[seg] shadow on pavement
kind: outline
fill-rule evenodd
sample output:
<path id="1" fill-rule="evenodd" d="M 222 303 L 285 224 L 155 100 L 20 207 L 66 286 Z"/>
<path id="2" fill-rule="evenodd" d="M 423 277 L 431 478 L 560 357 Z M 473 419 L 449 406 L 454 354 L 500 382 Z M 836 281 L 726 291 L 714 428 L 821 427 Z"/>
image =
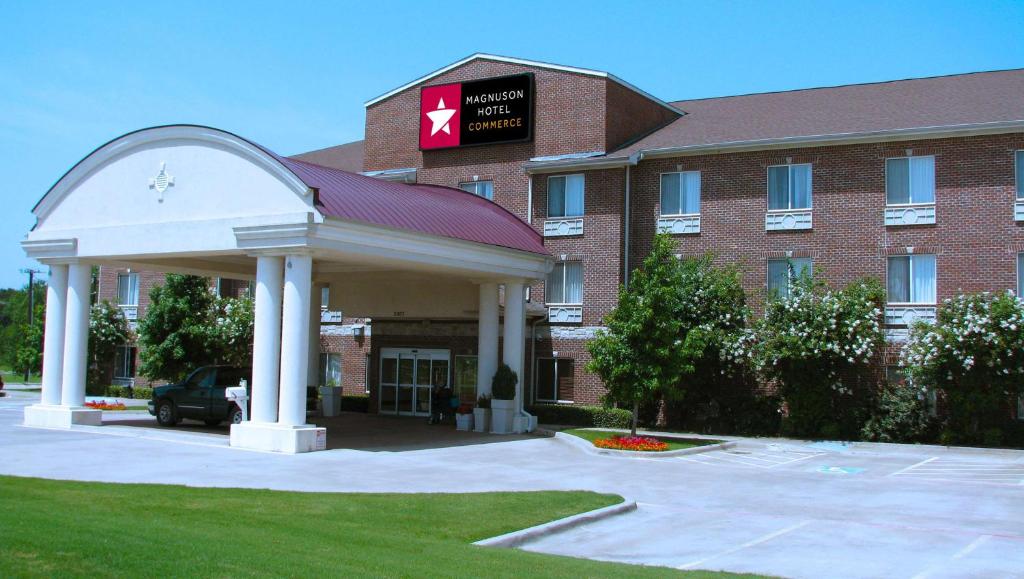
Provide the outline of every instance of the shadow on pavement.
<path id="1" fill-rule="evenodd" d="M 310 417 L 309 422 L 327 428 L 327 450 L 346 449 L 382 452 L 398 452 L 484 444 L 534 439 L 538 434 L 508 435 L 457 431 L 453 423 L 430 425 L 425 417 L 402 417 L 343 412 L 340 416 L 327 418 L 321 417 Z M 175 427 L 159 427 L 155 418 L 147 414 L 134 413 L 121 416 L 108 411 L 104 416 L 104 425 L 110 425 L 157 429 L 165 431 L 210 434 L 228 436 L 230 431 L 227 424 L 211 427 L 197 421 L 185 420 Z"/>

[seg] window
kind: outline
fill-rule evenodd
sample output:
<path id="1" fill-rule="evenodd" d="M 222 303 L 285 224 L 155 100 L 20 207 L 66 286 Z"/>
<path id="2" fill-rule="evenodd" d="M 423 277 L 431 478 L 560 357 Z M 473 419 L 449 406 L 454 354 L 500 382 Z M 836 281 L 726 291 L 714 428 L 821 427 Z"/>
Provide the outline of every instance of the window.
<path id="1" fill-rule="evenodd" d="M 321 353 L 319 361 L 319 386 L 341 386 L 341 373 L 342 361 L 340 353 Z"/>
<path id="2" fill-rule="evenodd" d="M 455 389 L 461 402 L 466 403 L 476 403 L 477 397 L 478 356 L 455 356 Z"/>
<path id="3" fill-rule="evenodd" d="M 768 166 L 768 210 L 776 210 L 810 209 L 812 205 L 812 164 L 797 164 L 794 165 Z"/>
<path id="4" fill-rule="evenodd" d="M 900 366 L 890 366 L 885 367 L 885 373 L 886 380 L 891 386 L 908 387 L 913 387 L 913 383 L 910 378 L 906 369 Z M 926 413 L 930 416 L 935 417 L 938 415 L 938 391 L 933 388 L 929 388 L 918 394 L 918 398 L 923 401 Z"/>
<path id="5" fill-rule="evenodd" d="M 118 381 L 129 381 L 135 377 L 135 360 L 136 348 L 125 345 L 123 346 L 118 346 L 115 352 L 115 356 L 114 379 Z"/>
<path id="6" fill-rule="evenodd" d="M 330 290 L 329 286 L 325 286 L 321 288 L 320 297 L 320 302 L 321 310 L 326 310 L 329 308 L 330 294 Z"/>
<path id="7" fill-rule="evenodd" d="M 548 275 L 545 287 L 545 296 L 547 304 L 582 304 L 582 291 L 583 279 L 581 262 L 560 262 L 555 265 L 553 270 Z"/>
<path id="8" fill-rule="evenodd" d="M 699 170 L 679 173 L 666 173 L 661 175 L 661 215 L 700 214 L 700 196 L 701 176 Z"/>
<path id="9" fill-rule="evenodd" d="M 574 398 L 574 360 L 567 358 L 538 358 L 537 363 L 537 378 L 535 396 L 537 401 L 548 402 L 572 402 Z"/>
<path id="10" fill-rule="evenodd" d="M 1017 258 L 1017 296 L 1021 297 L 1024 290 L 1024 253 L 1018 253 Z"/>
<path id="11" fill-rule="evenodd" d="M 477 181 L 460 183 L 459 187 L 466 191 L 493 201 L 493 181 Z"/>
<path id="12" fill-rule="evenodd" d="M 802 275 L 811 275 L 813 271 L 813 263 L 811 258 L 791 258 L 789 259 L 774 259 L 768 260 L 767 269 L 767 285 L 769 294 L 781 298 L 785 298 L 789 296 L 791 283 Z"/>
<path id="13" fill-rule="evenodd" d="M 550 177 L 548 181 L 548 216 L 552 218 L 569 217 L 576 217 L 584 215 L 584 175 L 579 175 L 562 176 Z"/>
<path id="14" fill-rule="evenodd" d="M 887 290 L 889 303 L 901 303 L 932 304 L 936 303 L 936 255 L 910 255 L 889 257 L 888 264 Z"/>
<path id="15" fill-rule="evenodd" d="M 1015 175 L 1017 199 L 1023 201 L 1024 201 L 1024 150 L 1015 151 Z"/>
<path id="16" fill-rule="evenodd" d="M 118 274 L 118 306 L 138 306 L 139 300 L 139 274 L 136 273 Z"/>
<path id="17" fill-rule="evenodd" d="M 892 158 L 886 160 L 886 195 L 887 205 L 914 204 L 923 204 L 934 203 L 935 175 L 934 156 L 923 156 L 919 157 Z"/>

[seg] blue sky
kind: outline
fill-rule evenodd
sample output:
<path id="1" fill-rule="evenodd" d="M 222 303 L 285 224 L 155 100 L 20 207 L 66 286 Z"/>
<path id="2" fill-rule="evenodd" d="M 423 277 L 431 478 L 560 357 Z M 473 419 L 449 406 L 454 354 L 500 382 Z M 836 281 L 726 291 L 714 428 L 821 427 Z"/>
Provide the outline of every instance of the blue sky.
<path id="1" fill-rule="evenodd" d="M 0 191 L 0 288 L 25 284 L 20 268 L 36 265 L 25 258 L 17 243 L 33 225 L 32 206 L 64 171 L 97 146 L 121 134 L 148 126 L 179 122 L 205 124 L 241 134 L 286 155 L 362 138 L 364 117 L 362 102 L 474 52 L 486 52 L 609 71 L 664 100 L 726 95 L 1024 67 L 1024 2 L 598 2 L 318 2 L 205 2 L 17 2 L 6 5 L 0 24 Z"/>

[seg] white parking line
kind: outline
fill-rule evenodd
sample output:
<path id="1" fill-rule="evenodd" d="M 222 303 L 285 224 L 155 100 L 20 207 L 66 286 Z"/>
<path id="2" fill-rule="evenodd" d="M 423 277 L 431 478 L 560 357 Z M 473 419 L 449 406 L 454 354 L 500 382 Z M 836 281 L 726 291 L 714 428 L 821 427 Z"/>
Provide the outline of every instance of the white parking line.
<path id="1" fill-rule="evenodd" d="M 687 563 L 676 568 L 681 570 L 695 567 L 713 559 L 732 554 L 744 549 L 767 542 L 780 536 L 784 535 L 808 525 L 814 521 L 806 520 L 801 522 L 768 534 L 735 547 L 704 558 Z"/>
<path id="2" fill-rule="evenodd" d="M 934 461 L 940 457 L 931 457 L 892 473 L 886 476 L 893 476 L 898 475 L 915 468 Z"/>
<path id="3" fill-rule="evenodd" d="M 890 478 L 897 475 L 900 479 L 940 481 L 962 483 L 966 482 L 978 484 L 1003 485 L 1024 485 L 1024 465 L 1019 465 L 1014 462 L 984 462 L 947 459 L 939 460 L 939 457 L 933 457 L 890 474 Z"/>
<path id="4" fill-rule="evenodd" d="M 958 560 L 968 555 L 972 552 L 992 538 L 992 535 L 981 535 L 975 539 L 965 547 L 955 553 L 949 560 Z M 910 579 L 925 579 L 935 571 L 946 566 L 947 562 L 932 565 L 914 576 Z"/>
<path id="5" fill-rule="evenodd" d="M 715 466 L 731 466 L 755 469 L 771 469 L 820 456 L 828 453 L 823 452 L 803 453 L 792 453 L 771 449 L 742 453 L 726 451 L 714 451 L 687 456 L 675 457 L 680 460 Z M 792 454 L 798 454 L 797 458 L 792 458 Z"/>

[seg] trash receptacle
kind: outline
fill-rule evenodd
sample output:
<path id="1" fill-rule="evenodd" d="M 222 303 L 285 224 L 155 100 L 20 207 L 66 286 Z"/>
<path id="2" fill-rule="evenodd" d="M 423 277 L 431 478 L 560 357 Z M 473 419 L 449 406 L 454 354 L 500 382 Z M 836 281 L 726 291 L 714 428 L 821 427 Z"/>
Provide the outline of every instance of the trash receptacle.
<path id="1" fill-rule="evenodd" d="M 320 391 L 322 402 L 322 408 L 323 416 L 328 417 L 339 416 L 341 409 L 341 387 L 335 387 L 327 386 L 325 387 L 320 387 Z"/>

